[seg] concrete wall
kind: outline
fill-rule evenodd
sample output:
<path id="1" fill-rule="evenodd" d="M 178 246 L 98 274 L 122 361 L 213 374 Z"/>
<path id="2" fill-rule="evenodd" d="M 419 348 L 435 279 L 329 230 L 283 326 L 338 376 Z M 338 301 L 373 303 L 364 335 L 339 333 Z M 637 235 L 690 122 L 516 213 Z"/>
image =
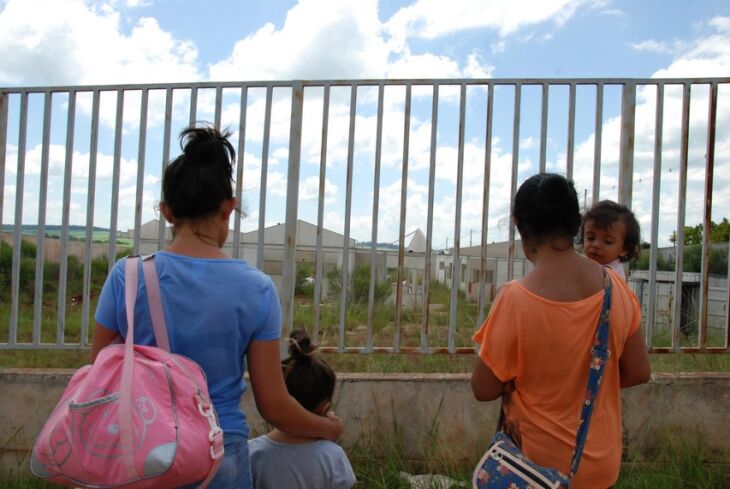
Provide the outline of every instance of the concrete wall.
<path id="1" fill-rule="evenodd" d="M 334 409 L 347 426 L 341 443 L 352 454 L 356 444 L 386 456 L 393 443 L 398 442 L 409 460 L 450 463 L 475 463 L 493 433 L 498 413 L 498 402 L 480 403 L 472 398 L 468 374 L 341 374 L 338 379 Z M 655 374 L 649 384 L 623 391 L 625 454 L 650 460 L 657 449 L 670 436 L 679 435 L 690 443 L 702 443 L 709 462 L 728 463 L 730 451 L 730 373 L 709 373 L 705 374 Z M 5 470 L 24 468 L 27 454 L 39 429 L 60 396 L 71 375 L 70 370 L 0 369 L 0 454 Z M 251 394 L 247 392 L 242 403 L 255 435 L 267 430 L 256 412 Z"/>

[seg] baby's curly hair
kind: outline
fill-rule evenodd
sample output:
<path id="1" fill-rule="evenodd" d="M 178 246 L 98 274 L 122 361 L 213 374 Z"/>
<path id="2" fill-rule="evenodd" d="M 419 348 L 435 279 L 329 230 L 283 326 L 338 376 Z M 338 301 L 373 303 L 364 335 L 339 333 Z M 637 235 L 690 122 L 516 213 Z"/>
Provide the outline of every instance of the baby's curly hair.
<path id="1" fill-rule="evenodd" d="M 640 231 L 640 226 L 633 212 L 627 207 L 610 200 L 603 200 L 594 205 L 586 214 L 581 225 L 580 234 L 581 244 L 584 240 L 585 226 L 586 221 L 592 221 L 595 227 L 602 229 L 606 229 L 611 225 L 617 222 L 623 222 L 625 227 L 624 246 L 624 251 L 627 253 L 619 258 L 623 262 L 630 262 L 635 260 L 639 255 L 641 250 Z"/>

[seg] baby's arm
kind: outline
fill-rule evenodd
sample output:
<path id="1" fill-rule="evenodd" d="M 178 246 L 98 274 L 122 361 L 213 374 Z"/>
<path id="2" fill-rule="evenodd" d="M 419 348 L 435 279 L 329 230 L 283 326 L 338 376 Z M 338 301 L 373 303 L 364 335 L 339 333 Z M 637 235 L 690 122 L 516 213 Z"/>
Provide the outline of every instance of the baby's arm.
<path id="1" fill-rule="evenodd" d="M 320 416 L 308 411 L 297 402 L 287 391 L 279 361 L 279 340 L 269 340 L 267 341 L 252 341 L 249 346 L 247 356 L 247 362 L 253 393 L 258 411 L 265 420 L 282 431 L 297 436 L 313 438 L 322 438 L 334 441 L 340 438 L 343 430 L 343 422 L 331 412 L 324 416 Z"/>

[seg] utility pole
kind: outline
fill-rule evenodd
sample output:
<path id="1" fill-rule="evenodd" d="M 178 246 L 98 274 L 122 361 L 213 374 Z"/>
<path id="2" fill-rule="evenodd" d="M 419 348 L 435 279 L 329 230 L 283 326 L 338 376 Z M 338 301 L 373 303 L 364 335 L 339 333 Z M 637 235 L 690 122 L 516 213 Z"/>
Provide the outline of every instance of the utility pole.
<path id="1" fill-rule="evenodd" d="M 473 230 L 471 228 L 470 231 L 470 239 L 469 244 L 470 242 L 470 247 L 472 247 L 472 234 Z"/>

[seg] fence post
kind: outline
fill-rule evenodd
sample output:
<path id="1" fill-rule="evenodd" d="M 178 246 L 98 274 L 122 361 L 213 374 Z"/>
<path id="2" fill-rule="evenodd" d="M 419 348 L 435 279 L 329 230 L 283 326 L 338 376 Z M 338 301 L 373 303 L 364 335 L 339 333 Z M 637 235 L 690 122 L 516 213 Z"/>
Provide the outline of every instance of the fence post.
<path id="1" fill-rule="evenodd" d="M 632 201 L 632 189 L 634 150 L 635 124 L 636 94 L 636 83 L 628 82 L 623 86 L 622 95 L 621 130 L 620 143 L 619 170 L 619 181 L 618 198 L 620 203 L 630 208 Z"/>
<path id="2" fill-rule="evenodd" d="M 295 81 L 292 85 L 292 102 L 289 145 L 287 183 L 285 235 L 281 291 L 282 317 L 282 336 L 287 338 L 293 323 L 293 306 L 296 275 L 296 243 L 298 204 L 298 194 L 300 175 L 300 166 L 303 110 L 303 86 L 301 81 Z M 281 351 L 283 356 L 286 352 L 286 346 L 282 342 Z"/>
<path id="3" fill-rule="evenodd" d="M 0 92 L 0 232 L 2 229 L 4 195 L 4 181 L 5 177 L 6 155 L 7 131 L 8 103 L 8 94 L 4 92 Z"/>

